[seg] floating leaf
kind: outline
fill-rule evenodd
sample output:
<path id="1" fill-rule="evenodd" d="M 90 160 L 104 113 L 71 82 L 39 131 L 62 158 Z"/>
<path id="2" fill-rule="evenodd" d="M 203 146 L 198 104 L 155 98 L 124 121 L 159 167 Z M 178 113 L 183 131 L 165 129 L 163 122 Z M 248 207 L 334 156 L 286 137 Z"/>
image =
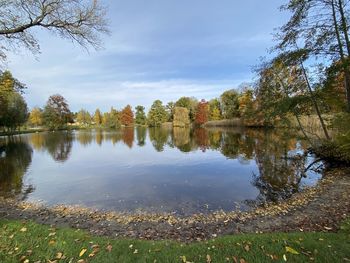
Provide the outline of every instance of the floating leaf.
<path id="1" fill-rule="evenodd" d="M 79 257 L 81 257 L 86 253 L 87 249 L 86 250 L 85 248 L 81 250 L 79 254 Z"/>

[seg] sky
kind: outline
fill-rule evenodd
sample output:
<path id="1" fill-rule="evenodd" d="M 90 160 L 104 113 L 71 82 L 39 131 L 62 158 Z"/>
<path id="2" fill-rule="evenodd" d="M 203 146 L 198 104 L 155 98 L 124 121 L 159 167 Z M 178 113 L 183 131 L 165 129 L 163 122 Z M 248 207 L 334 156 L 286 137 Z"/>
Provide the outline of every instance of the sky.
<path id="1" fill-rule="evenodd" d="M 280 0 L 247 0 L 243 1 L 225 0 L 152 0 L 145 1 L 137 0 L 100 0 L 107 8 L 111 34 L 103 37 L 104 49 L 96 51 L 92 48 L 88 51 L 69 41 L 62 39 L 43 30 L 35 31 L 41 47 L 41 54 L 34 56 L 26 51 L 10 54 L 7 66 L 16 78 L 27 85 L 25 97 L 30 108 L 37 106 L 42 107 L 51 94 L 61 94 L 66 98 L 72 111 L 77 111 L 83 108 L 92 112 L 97 108 L 107 112 L 111 106 L 120 109 L 129 104 L 133 106 L 142 105 L 148 109 L 154 100 L 159 99 L 165 103 L 176 100 L 182 96 L 189 96 L 208 100 L 221 95 L 223 91 L 234 88 L 245 82 L 251 82 L 254 77 L 252 68 L 259 63 L 259 57 L 267 55 L 267 49 L 273 46 L 273 31 L 287 20 L 287 14 L 279 11 L 279 6 L 284 2 Z"/>

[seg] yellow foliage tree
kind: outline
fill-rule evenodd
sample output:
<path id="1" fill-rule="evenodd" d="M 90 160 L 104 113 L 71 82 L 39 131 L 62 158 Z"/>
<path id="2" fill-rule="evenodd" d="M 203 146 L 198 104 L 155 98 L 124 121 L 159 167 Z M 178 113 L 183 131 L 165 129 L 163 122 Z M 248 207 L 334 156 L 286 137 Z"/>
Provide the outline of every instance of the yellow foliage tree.
<path id="1" fill-rule="evenodd" d="M 42 112 L 40 108 L 34 107 L 36 108 L 33 108 L 31 112 L 30 111 L 29 120 L 30 124 L 34 126 L 41 126 L 43 124 L 42 113 Z"/>

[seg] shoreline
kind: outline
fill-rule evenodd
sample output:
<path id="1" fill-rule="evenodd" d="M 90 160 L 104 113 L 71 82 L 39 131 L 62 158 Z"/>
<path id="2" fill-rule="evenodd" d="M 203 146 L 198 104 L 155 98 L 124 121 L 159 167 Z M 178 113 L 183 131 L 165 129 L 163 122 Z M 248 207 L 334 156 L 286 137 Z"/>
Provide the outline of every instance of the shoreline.
<path id="1" fill-rule="evenodd" d="M 69 227 L 77 229 L 84 229 L 95 235 L 99 236 L 132 238 L 152 240 L 173 240 L 187 242 L 206 240 L 218 236 L 245 233 L 312 231 L 336 232 L 339 228 L 340 222 L 350 215 L 350 168 L 328 170 L 316 186 L 308 188 L 292 197 L 277 204 L 269 204 L 264 207 L 260 207 L 249 212 L 225 212 L 219 211 L 208 215 L 200 214 L 182 218 L 169 214 L 129 214 L 113 212 L 104 212 L 86 208 L 67 206 L 46 207 L 41 205 L 7 199 L 0 199 L 0 219 L 31 220 L 39 224 L 52 225 L 59 227 Z"/>

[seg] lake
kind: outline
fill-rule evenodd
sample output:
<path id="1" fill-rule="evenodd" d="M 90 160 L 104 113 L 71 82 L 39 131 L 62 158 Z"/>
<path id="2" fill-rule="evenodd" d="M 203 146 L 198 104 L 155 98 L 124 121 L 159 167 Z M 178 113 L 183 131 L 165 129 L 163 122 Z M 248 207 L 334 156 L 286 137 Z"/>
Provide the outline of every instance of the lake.
<path id="1" fill-rule="evenodd" d="M 138 127 L 116 131 L 100 130 L 90 130 L 47 132 L 29 134 L 7 137 L 0 137 L 0 195 L 33 202 L 39 202 L 49 206 L 58 204 L 77 205 L 111 211 L 133 212 L 177 213 L 180 217 L 198 213 L 208 213 L 219 210 L 230 211 L 238 209 L 248 210 L 265 202 L 271 202 L 286 198 L 308 186 L 316 185 L 322 174 L 316 169 L 303 170 L 315 159 L 311 156 L 303 154 L 308 146 L 307 142 L 297 138 L 297 134 L 286 130 L 223 129 L 144 128 Z"/>

